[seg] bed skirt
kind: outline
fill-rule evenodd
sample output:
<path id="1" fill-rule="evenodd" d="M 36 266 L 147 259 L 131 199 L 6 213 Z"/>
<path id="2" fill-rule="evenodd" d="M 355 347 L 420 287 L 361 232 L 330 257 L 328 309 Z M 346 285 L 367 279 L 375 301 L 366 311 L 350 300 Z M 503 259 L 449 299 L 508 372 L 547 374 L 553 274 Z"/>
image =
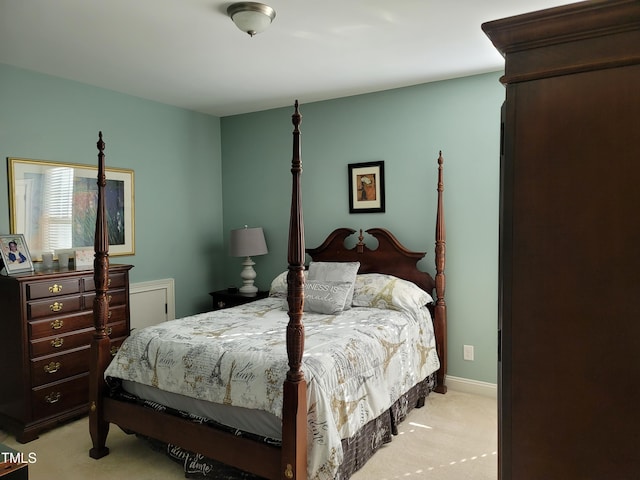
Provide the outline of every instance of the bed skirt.
<path id="1" fill-rule="evenodd" d="M 369 422 L 356 434 L 352 438 L 342 440 L 344 459 L 334 480 L 346 480 L 366 463 L 381 446 L 392 441 L 393 436 L 398 434 L 398 426 L 413 408 L 422 406 L 425 399 L 435 387 L 436 377 L 434 373 L 400 397 L 384 414 Z M 198 454 L 190 452 L 174 445 L 140 435 L 155 449 L 163 452 L 173 460 L 183 465 L 186 478 L 220 480 L 262 480 L 262 478 L 226 465 Z M 279 446 L 280 440 L 259 436 L 222 425 L 208 419 L 139 398 L 124 391 L 117 380 L 109 379 L 110 395 L 116 399 L 138 403 L 152 409 L 169 413 L 217 428 L 231 432 L 235 435 L 250 438 L 254 440 Z"/>

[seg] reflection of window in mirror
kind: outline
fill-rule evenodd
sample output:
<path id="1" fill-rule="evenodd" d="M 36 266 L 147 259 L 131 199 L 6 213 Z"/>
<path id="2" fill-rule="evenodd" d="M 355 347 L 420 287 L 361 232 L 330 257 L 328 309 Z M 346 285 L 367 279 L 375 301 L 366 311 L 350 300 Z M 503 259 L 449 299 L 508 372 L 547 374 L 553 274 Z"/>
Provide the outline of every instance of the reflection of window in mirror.
<path id="1" fill-rule="evenodd" d="M 72 242 L 73 169 L 61 167 L 48 169 L 45 174 L 43 201 L 43 207 L 40 220 L 42 245 L 42 251 L 51 251 L 63 248 L 72 248 Z"/>
<path id="2" fill-rule="evenodd" d="M 26 172 L 22 178 L 15 179 L 15 192 L 16 198 L 24 199 L 24 202 L 15 202 L 15 231 L 23 233 L 29 239 L 30 247 L 34 252 L 51 251 L 58 249 L 72 247 L 72 221 L 73 183 L 74 173 L 72 168 L 62 167 L 44 168 L 39 172 Z"/>

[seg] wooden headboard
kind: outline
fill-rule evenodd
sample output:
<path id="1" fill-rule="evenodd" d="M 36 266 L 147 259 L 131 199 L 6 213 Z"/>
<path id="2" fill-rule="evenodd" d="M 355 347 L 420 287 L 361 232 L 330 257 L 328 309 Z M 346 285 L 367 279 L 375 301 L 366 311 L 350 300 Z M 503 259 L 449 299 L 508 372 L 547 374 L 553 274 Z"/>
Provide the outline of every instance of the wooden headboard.
<path id="1" fill-rule="evenodd" d="M 410 251 L 401 244 L 391 232 L 382 228 L 372 228 L 365 231 L 378 241 L 378 248 L 372 249 L 365 244 L 362 230 L 359 231 L 358 242 L 351 248 L 346 247 L 345 240 L 357 231 L 349 228 L 338 228 L 331 233 L 319 247 L 306 249 L 307 254 L 315 261 L 352 262 L 360 262 L 359 273 L 381 273 L 388 274 L 411 281 L 430 294 L 435 289 L 435 281 L 428 273 L 418 270 L 416 265 L 427 253 Z"/>

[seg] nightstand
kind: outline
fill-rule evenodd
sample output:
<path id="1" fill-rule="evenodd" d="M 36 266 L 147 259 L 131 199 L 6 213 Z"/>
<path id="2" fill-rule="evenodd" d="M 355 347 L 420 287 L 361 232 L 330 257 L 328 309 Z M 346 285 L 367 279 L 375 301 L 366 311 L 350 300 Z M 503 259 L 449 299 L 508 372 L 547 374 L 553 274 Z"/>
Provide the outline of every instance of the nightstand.
<path id="1" fill-rule="evenodd" d="M 225 289 L 226 290 L 213 291 L 208 294 L 211 295 L 213 304 L 213 311 L 236 306 L 251 302 L 260 299 L 266 298 L 270 292 L 266 291 L 260 291 L 254 296 L 246 296 L 239 293 L 232 293 Z"/>

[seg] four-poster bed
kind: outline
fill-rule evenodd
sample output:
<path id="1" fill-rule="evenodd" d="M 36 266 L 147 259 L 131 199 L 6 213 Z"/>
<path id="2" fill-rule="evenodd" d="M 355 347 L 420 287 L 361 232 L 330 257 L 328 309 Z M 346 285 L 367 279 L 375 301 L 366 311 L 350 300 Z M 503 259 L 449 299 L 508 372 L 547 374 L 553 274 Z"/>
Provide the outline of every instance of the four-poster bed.
<path id="1" fill-rule="evenodd" d="M 426 253 L 408 251 L 387 229 L 375 228 L 366 231 L 378 241 L 376 250 L 365 246 L 362 230 L 354 248 L 345 247 L 345 239 L 356 231 L 344 228 L 334 230 L 318 248 L 305 249 L 301 194 L 300 115 L 296 101 L 293 122 L 292 192 L 288 246 L 288 269 L 279 278 L 287 286 L 279 291 L 274 280 L 269 298 L 218 312 L 211 312 L 179 320 L 178 330 L 170 330 L 167 324 L 139 331 L 127 340 L 112 362 L 105 328 L 108 305 L 108 248 L 104 207 L 104 144 L 100 133 L 98 182 L 99 190 L 94 262 L 96 290 L 94 305 L 95 332 L 91 352 L 90 430 L 93 446 L 89 456 L 98 459 L 110 453 L 105 444 L 110 423 L 143 436 L 190 451 L 260 477 L 278 479 L 329 478 L 347 478 L 367 460 L 380 445 L 354 456 L 373 437 L 388 435 L 414 406 L 422 406 L 429 390 L 446 393 L 446 307 L 444 297 L 445 236 L 442 197 L 442 155 L 439 159 L 435 280 L 415 265 Z M 259 424 L 272 426 L 258 431 L 243 423 L 249 408 L 271 411 Z M 328 288 L 339 297 L 328 312 L 314 294 L 308 288 Z M 331 277 L 344 268 L 354 267 L 352 283 Z M 243 413 L 228 421 L 214 415 L 226 415 L 238 405 Z M 216 350 L 217 360 L 194 355 L 208 349 Z M 210 407 L 225 409 L 223 413 L 199 413 Z M 183 408 L 185 395 L 198 401 Z M 220 350 L 233 343 L 238 353 Z M 305 265 L 306 253 L 313 259 L 308 271 Z M 220 395 L 219 403 L 206 397 Z M 261 344 L 254 343 L 253 337 L 260 337 Z M 264 388 L 258 396 L 252 389 Z M 255 335 L 260 326 L 267 331 Z"/>

